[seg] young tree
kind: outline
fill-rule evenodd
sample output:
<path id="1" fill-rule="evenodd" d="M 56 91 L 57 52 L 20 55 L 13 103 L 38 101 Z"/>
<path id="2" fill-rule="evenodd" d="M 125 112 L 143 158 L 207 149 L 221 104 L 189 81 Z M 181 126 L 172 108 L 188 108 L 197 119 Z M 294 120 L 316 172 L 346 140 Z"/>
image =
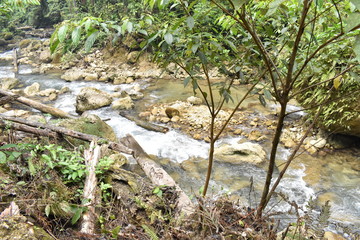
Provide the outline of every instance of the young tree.
<path id="1" fill-rule="evenodd" d="M 356 0 L 349 1 L 329 0 L 305 0 L 299 1 L 271 0 L 231 0 L 223 1 L 211 0 L 211 3 L 199 0 L 187 1 L 182 0 L 174 1 L 146 0 L 145 2 L 152 8 L 156 6 L 160 9 L 168 8 L 169 21 L 162 20 L 163 28 L 149 36 L 143 46 L 151 46 L 156 49 L 156 59 L 166 67 L 170 62 L 174 63 L 188 74 L 183 84 L 191 83 L 194 91 L 199 91 L 205 101 L 211 115 L 209 160 L 203 195 L 206 195 L 211 174 L 215 141 L 217 140 L 232 116 L 216 131 L 215 127 L 216 117 L 225 102 L 231 99 L 232 80 L 225 81 L 217 85 L 221 99 L 217 104 L 214 97 L 215 86 L 209 73 L 211 69 L 217 68 L 227 73 L 240 72 L 243 66 L 252 66 L 257 80 L 234 109 L 233 114 L 260 79 L 266 85 L 273 96 L 265 95 L 276 100 L 281 105 L 273 138 L 266 180 L 257 213 L 259 218 L 290 164 L 295 157 L 302 143 L 317 119 L 331 112 L 326 108 L 326 104 L 339 102 L 337 97 L 347 95 L 344 91 L 351 89 L 351 95 L 359 98 L 359 85 L 358 78 L 360 54 L 359 16 L 360 2 Z M 313 113 L 313 122 L 289 157 L 284 167 L 273 183 L 273 178 L 276 156 L 285 119 L 288 114 L 287 107 L 290 100 L 299 96 L 309 95 L 314 90 L 320 91 L 310 104 Z M 357 116 L 358 112 L 347 114 L 347 120 Z M 205 78 L 205 87 L 199 84 L 200 78 Z M 333 109 L 336 105 L 330 105 Z"/>

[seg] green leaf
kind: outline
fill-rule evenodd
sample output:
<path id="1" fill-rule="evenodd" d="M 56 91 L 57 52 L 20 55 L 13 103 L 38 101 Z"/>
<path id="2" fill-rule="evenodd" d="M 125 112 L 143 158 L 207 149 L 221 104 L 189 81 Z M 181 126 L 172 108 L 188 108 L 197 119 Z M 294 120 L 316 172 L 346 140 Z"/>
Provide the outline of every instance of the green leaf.
<path id="1" fill-rule="evenodd" d="M 6 163 L 7 158 L 5 154 L 6 153 L 0 152 L 0 163 Z"/>
<path id="2" fill-rule="evenodd" d="M 5 149 L 17 147 L 19 146 L 16 144 L 6 144 L 2 146 L 0 146 L 0 149 Z"/>
<path id="3" fill-rule="evenodd" d="M 187 17 L 186 22 L 187 22 L 187 26 L 188 26 L 190 30 L 193 29 L 193 28 L 195 24 L 194 18 L 192 16 L 188 16 L 190 17 Z"/>
<path id="4" fill-rule="evenodd" d="M 34 166 L 31 158 L 29 158 L 28 162 L 28 166 L 31 176 L 34 176 L 36 172 L 35 166 Z"/>
<path id="5" fill-rule="evenodd" d="M 248 2 L 248 0 L 232 0 L 232 2 L 234 5 L 235 9 L 233 10 L 237 10 L 241 8 L 240 7 L 244 4 Z"/>
<path id="6" fill-rule="evenodd" d="M 193 46 L 192 44 L 191 51 L 195 54 L 196 53 L 200 45 L 201 44 L 194 44 Z"/>
<path id="7" fill-rule="evenodd" d="M 58 31 L 58 38 L 60 42 L 64 42 L 65 38 L 66 38 L 66 34 L 68 29 L 68 25 L 64 25 L 60 27 Z"/>
<path id="8" fill-rule="evenodd" d="M 60 40 L 59 42 L 58 38 L 56 38 L 56 41 L 52 42 L 52 44 L 50 46 L 50 52 L 53 53 L 54 53 L 57 48 L 58 44 L 59 46 Z"/>
<path id="9" fill-rule="evenodd" d="M 127 22 L 126 27 L 127 30 L 130 34 L 133 30 L 133 23 L 131 22 Z"/>
<path id="10" fill-rule="evenodd" d="M 352 29 L 360 24 L 359 20 L 360 18 L 360 13 L 358 12 L 353 12 L 355 13 L 351 13 L 345 20 L 346 24 L 345 28 L 345 32 L 349 32 Z"/>
<path id="11" fill-rule="evenodd" d="M 360 0 L 351 0 L 352 4 L 354 4 L 356 8 L 360 10 Z"/>
<path id="12" fill-rule="evenodd" d="M 184 86 L 185 87 L 186 87 L 190 81 L 192 79 L 190 77 L 186 77 L 184 80 L 184 84 L 183 82 Z"/>
<path id="13" fill-rule="evenodd" d="M 85 26 L 85 31 L 88 32 L 92 24 L 92 20 L 90 18 L 86 20 L 84 24 Z"/>
<path id="14" fill-rule="evenodd" d="M 83 212 L 83 208 L 79 207 L 80 208 L 77 208 L 71 220 L 71 224 L 72 224 L 74 225 L 80 218 Z"/>
<path id="15" fill-rule="evenodd" d="M 47 205 L 46 205 L 45 209 L 45 213 L 47 217 L 49 217 L 51 208 L 49 204 Z"/>
<path id="16" fill-rule="evenodd" d="M 168 45 L 171 45 L 173 41 L 173 35 L 170 33 L 166 33 L 164 36 L 164 38 L 165 40 Z"/>
<path id="17" fill-rule="evenodd" d="M 262 90 L 264 91 L 264 95 L 266 99 L 270 101 L 271 99 L 272 101 L 272 96 L 269 90 L 267 89 Z"/>
<path id="18" fill-rule="evenodd" d="M 360 64 L 360 35 L 357 35 L 354 46 L 354 49 L 353 47 L 356 57 L 357 60 Z"/>
<path id="19" fill-rule="evenodd" d="M 266 14 L 265 16 L 270 16 L 274 14 L 279 6 L 286 0 L 274 0 L 276 1 L 272 1 L 269 5 L 269 9 Z"/>
<path id="20" fill-rule="evenodd" d="M 137 31 L 139 32 L 137 33 L 140 33 L 146 36 L 148 36 L 148 34 L 146 30 L 141 29 Z"/>
<path id="21" fill-rule="evenodd" d="M 261 95 L 259 95 L 259 99 L 261 104 L 265 107 L 267 104 L 265 98 Z"/>
<path id="22" fill-rule="evenodd" d="M 72 41 L 75 46 L 77 46 L 79 44 L 81 36 L 81 26 L 79 26 L 75 28 L 72 33 Z"/>
<path id="23" fill-rule="evenodd" d="M 198 51 L 197 53 L 202 63 L 205 65 L 207 64 L 207 59 L 205 55 L 202 51 Z"/>
<path id="24" fill-rule="evenodd" d="M 88 52 L 89 52 L 96 40 L 98 36 L 99 32 L 100 31 L 96 31 L 94 32 L 86 39 L 85 46 L 85 51 Z"/>

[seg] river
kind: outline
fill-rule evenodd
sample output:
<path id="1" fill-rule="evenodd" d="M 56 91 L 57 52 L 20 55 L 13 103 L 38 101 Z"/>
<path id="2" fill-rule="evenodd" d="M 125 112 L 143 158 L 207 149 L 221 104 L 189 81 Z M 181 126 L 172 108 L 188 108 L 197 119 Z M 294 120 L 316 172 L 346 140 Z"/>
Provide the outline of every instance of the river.
<path id="1" fill-rule="evenodd" d="M 347 238 L 346 228 L 349 227 L 353 232 L 360 228 L 360 173 L 354 166 L 360 164 L 359 149 L 346 150 L 339 150 L 334 153 L 314 157 L 305 153 L 296 159 L 280 185 L 278 191 L 286 195 L 290 201 L 294 201 L 303 209 L 310 199 L 318 198 L 317 205 L 324 204 L 327 200 L 331 200 L 331 222 L 328 229 L 339 232 Z M 204 163 L 207 156 L 208 146 L 207 142 L 195 140 L 176 130 L 171 130 L 165 134 L 148 131 L 136 125 L 132 122 L 122 117 L 108 106 L 91 112 L 105 119 L 110 119 L 107 123 L 114 129 L 119 138 L 129 133 L 133 135 L 146 152 L 157 157 L 164 167 L 185 190 L 190 194 L 199 190 L 203 183 L 205 170 Z M 91 86 L 112 93 L 117 88 L 130 89 L 138 84 L 143 90 L 145 98 L 137 102 L 136 110 L 140 111 L 156 102 L 165 101 L 184 100 L 193 93 L 190 89 L 184 89 L 183 85 L 179 82 L 159 79 L 155 84 L 145 81 L 137 81 L 131 84 L 115 85 L 97 82 L 65 82 L 56 75 L 34 74 L 30 66 L 20 66 L 20 73 L 18 77 L 25 87 L 35 82 L 40 83 L 42 90 L 48 88 L 61 89 L 64 85 L 70 88 L 71 92 L 59 96 L 57 100 L 51 102 L 54 106 L 75 115 L 75 97 L 82 87 Z M 242 164 L 237 166 L 216 162 L 214 168 L 213 179 L 211 185 L 214 194 L 229 193 L 233 197 L 253 206 L 258 201 L 261 188 L 265 178 L 265 169 L 250 165 Z M 278 197 L 270 205 L 271 210 L 285 212 L 291 207 Z M 13 77 L 10 64 L 1 64 L 0 69 L 0 77 Z M 279 151 L 277 164 L 281 164 L 290 153 L 288 149 L 281 147 Z M 219 141 L 218 145 L 225 142 L 237 142 L 241 137 L 228 137 Z M 181 165 L 190 162 L 196 167 L 195 171 L 188 171 Z M 288 215 L 282 215 L 283 218 L 292 217 Z M 254 191 L 250 193 L 250 187 L 253 187 Z M 262 107 L 257 107 L 261 114 Z M 269 146 L 264 146 L 269 153 Z M 315 211 L 319 211 L 318 205 Z M 3 56 L 10 53 L 0 54 Z"/>

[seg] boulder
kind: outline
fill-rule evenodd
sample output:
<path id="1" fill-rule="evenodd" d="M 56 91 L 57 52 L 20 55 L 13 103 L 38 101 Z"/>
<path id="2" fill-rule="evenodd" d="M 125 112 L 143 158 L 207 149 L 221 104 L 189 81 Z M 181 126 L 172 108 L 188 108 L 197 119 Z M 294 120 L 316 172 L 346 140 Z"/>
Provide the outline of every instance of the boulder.
<path id="1" fill-rule="evenodd" d="M 117 138 L 115 133 L 113 129 L 107 124 L 103 121 L 97 116 L 92 114 L 88 114 L 84 113 L 80 118 L 74 119 L 65 119 L 59 122 L 58 125 L 64 127 L 78 131 L 82 132 L 83 133 L 94 135 L 108 139 L 111 141 L 117 141 Z M 76 139 L 70 137 L 66 137 L 68 141 L 75 146 L 77 146 L 85 143 L 84 141 Z"/>
<path id="2" fill-rule="evenodd" d="M 83 76 L 86 81 L 97 81 L 99 77 L 97 73 L 84 73 Z"/>
<path id="3" fill-rule="evenodd" d="M 130 96 L 129 96 L 122 98 L 118 99 L 113 102 L 111 107 L 115 110 L 119 110 L 130 109 L 134 107 L 134 103 Z"/>
<path id="4" fill-rule="evenodd" d="M 29 86 L 24 89 L 24 93 L 28 96 L 34 96 L 39 93 L 40 89 L 40 84 L 36 82 L 34 83 L 30 86 Z"/>
<path id="5" fill-rule="evenodd" d="M 133 64 L 137 62 L 138 57 L 140 53 L 139 51 L 132 51 L 134 52 L 130 52 L 127 56 L 127 62 L 131 64 Z"/>
<path id="6" fill-rule="evenodd" d="M 112 96 L 108 93 L 92 87 L 86 87 L 81 89 L 80 93 L 77 95 L 76 100 L 76 112 L 81 113 L 88 110 L 96 109 L 101 108 L 101 107 L 110 105 L 112 101 Z"/>
<path id="7" fill-rule="evenodd" d="M 19 80 L 16 78 L 1 78 L 0 82 L 1 86 L 1 89 L 5 90 L 9 90 L 14 88 L 15 87 L 19 84 Z"/>
<path id="8" fill-rule="evenodd" d="M 262 147 L 258 144 L 253 143 L 249 142 L 244 142 L 246 143 L 225 144 L 215 149 L 214 155 L 216 160 L 233 164 L 248 163 L 259 165 L 266 161 L 266 154 Z"/>
<path id="9" fill-rule="evenodd" d="M 38 92 L 38 94 L 36 95 L 42 96 L 49 97 L 50 95 L 55 93 L 56 94 L 59 92 L 55 89 L 51 88 L 48 89 L 46 89 L 42 91 Z"/>

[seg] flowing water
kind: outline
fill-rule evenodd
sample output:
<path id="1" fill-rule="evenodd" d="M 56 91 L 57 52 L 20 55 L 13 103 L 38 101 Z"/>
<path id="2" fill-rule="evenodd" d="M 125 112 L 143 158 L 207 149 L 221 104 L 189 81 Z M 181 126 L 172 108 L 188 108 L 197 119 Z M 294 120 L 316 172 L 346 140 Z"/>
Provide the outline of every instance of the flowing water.
<path id="1" fill-rule="evenodd" d="M 319 198 L 318 203 L 322 204 L 327 200 L 331 200 L 332 211 L 331 218 L 332 222 L 331 229 L 342 231 L 336 228 L 337 223 L 344 224 L 351 227 L 353 231 L 360 228 L 360 168 L 354 167 L 360 163 L 359 150 L 353 152 L 339 152 L 333 155 L 329 154 L 322 157 L 312 157 L 306 154 L 301 155 L 287 173 L 278 190 L 285 194 L 291 201 L 295 201 L 299 206 L 303 206 L 312 198 Z M 111 119 L 106 122 L 114 129 L 119 138 L 129 133 L 133 135 L 147 153 L 157 156 L 165 169 L 171 172 L 173 176 L 190 195 L 192 191 L 197 191 L 203 183 L 205 169 L 204 164 L 208 150 L 208 144 L 203 141 L 197 141 L 175 130 L 171 130 L 165 134 L 148 131 L 136 125 L 132 122 L 122 117 L 108 106 L 97 110 L 89 111 L 105 119 Z M 184 89 L 182 83 L 159 79 L 156 84 L 144 81 L 130 84 L 116 85 L 94 82 L 65 82 L 55 75 L 31 74 L 31 67 L 21 66 L 19 77 L 25 86 L 30 85 L 34 82 L 40 83 L 42 90 L 48 88 L 61 89 L 64 85 L 70 88 L 71 92 L 59 96 L 57 100 L 51 103 L 56 107 L 75 115 L 75 97 L 82 87 L 92 86 L 111 93 L 120 89 L 125 90 L 130 89 L 137 85 L 144 89 L 144 99 L 138 101 L 136 108 L 139 112 L 155 102 L 170 102 L 176 100 L 183 100 L 192 95 L 192 89 Z M 259 198 L 259 193 L 265 178 L 265 169 L 245 164 L 237 166 L 216 162 L 214 168 L 215 169 L 211 183 L 215 192 L 230 192 L 235 196 L 249 204 L 254 204 Z M 0 69 L 0 77 L 13 77 L 10 64 L 1 64 Z M 249 99 L 244 105 L 254 107 L 263 114 L 268 114 L 269 110 L 258 104 L 254 104 L 255 99 Z M 271 204 L 272 210 L 279 211 L 285 211 L 291 207 L 283 202 L 277 203 L 278 199 Z M 180 165 L 190 161 L 198 164 L 194 171 L 187 171 Z M 289 150 L 281 148 L 278 155 L 279 162 L 283 161 L 290 154 Z M 237 142 L 240 138 L 223 138 L 218 144 L 222 142 Z M 250 187 L 254 188 L 254 192 L 249 191 Z"/>

